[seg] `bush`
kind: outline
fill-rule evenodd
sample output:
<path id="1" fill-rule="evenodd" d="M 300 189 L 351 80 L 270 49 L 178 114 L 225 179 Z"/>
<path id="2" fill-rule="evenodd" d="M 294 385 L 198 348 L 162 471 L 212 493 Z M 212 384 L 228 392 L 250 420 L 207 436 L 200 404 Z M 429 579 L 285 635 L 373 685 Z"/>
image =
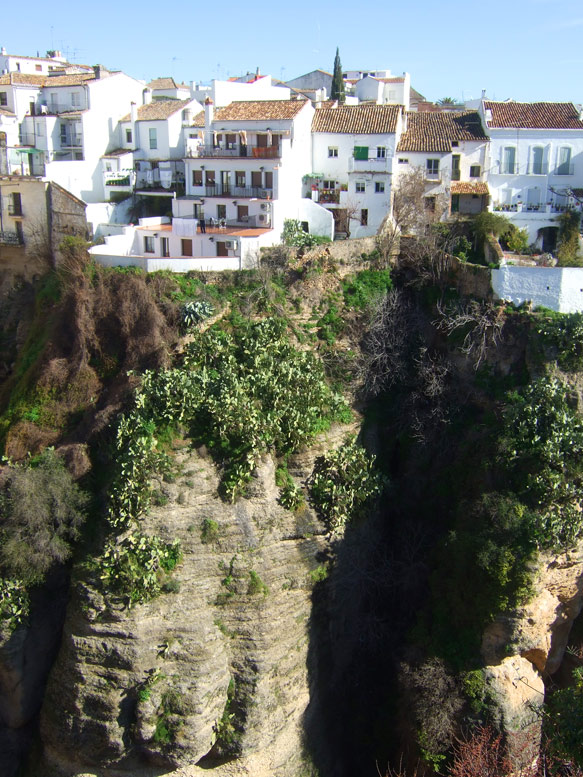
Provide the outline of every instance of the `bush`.
<path id="1" fill-rule="evenodd" d="M 583 667 L 579 667 L 573 671 L 573 680 L 570 686 L 556 690 L 549 696 L 546 712 L 545 725 L 549 739 L 551 751 L 561 758 L 572 759 L 578 767 L 583 767 Z"/>
<path id="2" fill-rule="evenodd" d="M 526 254 L 529 249 L 528 229 L 521 229 L 515 228 L 507 237 L 506 242 L 510 251 L 512 251 L 518 254 Z"/>
<path id="3" fill-rule="evenodd" d="M 39 583 L 53 564 L 62 563 L 70 557 L 72 550 L 71 544 L 78 536 L 80 528 L 84 520 L 88 498 L 73 481 L 62 461 L 52 449 L 48 449 L 36 459 L 24 465 L 11 466 L 8 471 L 4 488 L 1 495 L 1 511 L 0 528 L 2 541 L 0 549 L 0 562 L 8 577 L 18 578 L 26 585 Z"/>
<path id="4" fill-rule="evenodd" d="M 352 279 L 343 283 L 344 300 L 346 307 L 353 307 L 359 310 L 364 310 L 374 301 L 388 292 L 392 287 L 392 281 L 389 270 L 365 270 L 360 272 Z"/>
<path id="5" fill-rule="evenodd" d="M 300 221 L 291 219 L 285 219 L 281 239 L 283 244 L 287 246 L 292 246 L 302 248 L 308 248 L 313 246 L 331 242 L 329 237 L 315 235 L 305 232 Z"/>
<path id="6" fill-rule="evenodd" d="M 562 314 L 549 312 L 541 315 L 535 320 L 535 330 L 547 345 L 557 349 L 557 363 L 564 370 L 574 372 L 583 369 L 583 313 Z"/>
<path id="7" fill-rule="evenodd" d="M 309 485 L 311 501 L 326 523 L 331 534 L 341 536 L 349 522 L 365 515 L 372 500 L 382 492 L 384 484 L 383 478 L 380 473 L 374 470 L 374 457 L 370 457 L 364 449 L 354 441 L 349 441 L 345 445 L 316 461 Z"/>

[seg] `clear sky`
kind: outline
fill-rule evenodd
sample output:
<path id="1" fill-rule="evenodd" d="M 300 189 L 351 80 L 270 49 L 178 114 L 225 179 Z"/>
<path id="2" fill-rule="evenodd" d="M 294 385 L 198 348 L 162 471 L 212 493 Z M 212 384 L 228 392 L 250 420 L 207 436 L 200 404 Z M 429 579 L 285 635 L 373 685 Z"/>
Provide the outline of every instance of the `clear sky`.
<path id="1" fill-rule="evenodd" d="M 61 49 L 71 61 L 120 69 L 140 80 L 169 75 L 187 82 L 234 76 L 260 68 L 261 72 L 286 81 L 316 68 L 331 70 L 337 45 L 344 69 L 389 69 L 396 75 L 408 70 L 414 87 L 432 101 L 447 96 L 457 99 L 478 98 L 484 88 L 491 99 L 543 100 L 583 102 L 583 4 L 578 0 L 492 0 L 485 2 L 450 0 L 360 0 L 296 0 L 292 2 L 190 2 L 183 0 L 163 3 L 144 0 L 140 3 L 105 0 L 96 4 L 48 3 L 44 0 L 29 0 L 23 9 L 16 2 L 5 3 L 1 15 L 0 44 L 13 54 L 43 55 L 50 48 Z"/>

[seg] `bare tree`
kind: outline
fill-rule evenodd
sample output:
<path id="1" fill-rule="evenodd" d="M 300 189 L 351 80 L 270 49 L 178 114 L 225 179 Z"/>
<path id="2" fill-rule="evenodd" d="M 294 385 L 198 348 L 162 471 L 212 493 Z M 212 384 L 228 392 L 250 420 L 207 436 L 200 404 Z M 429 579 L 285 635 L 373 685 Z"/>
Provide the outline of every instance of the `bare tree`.
<path id="1" fill-rule="evenodd" d="M 444 306 L 438 303 L 439 319 L 433 322 L 437 328 L 449 334 L 461 329 L 467 329 L 461 348 L 462 352 L 473 359 L 475 371 L 477 370 L 486 357 L 490 348 L 495 347 L 501 342 L 504 321 L 503 314 L 503 308 L 490 302 L 481 302 L 472 300 L 467 302 L 460 302 L 454 305 Z"/>

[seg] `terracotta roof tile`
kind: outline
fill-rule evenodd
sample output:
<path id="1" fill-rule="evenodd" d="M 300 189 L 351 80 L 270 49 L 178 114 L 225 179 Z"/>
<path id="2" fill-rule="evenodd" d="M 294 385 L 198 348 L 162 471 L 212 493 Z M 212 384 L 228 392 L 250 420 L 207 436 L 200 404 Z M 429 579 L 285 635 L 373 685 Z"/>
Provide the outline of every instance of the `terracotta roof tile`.
<path id="1" fill-rule="evenodd" d="M 441 112 L 437 113 L 427 112 L 408 112 L 407 117 L 407 131 L 402 134 L 397 148 L 397 152 L 449 152 L 452 148 L 452 141 L 472 141 L 483 142 L 488 140 L 483 128 L 477 111 L 467 111 L 463 112 Z"/>
<path id="2" fill-rule="evenodd" d="M 467 194 L 488 195 L 489 191 L 487 183 L 483 182 L 451 182 L 451 194 L 456 194 L 460 195 Z"/>
<path id="3" fill-rule="evenodd" d="M 316 111 L 312 123 L 312 132 L 323 132 L 345 134 L 367 134 L 396 133 L 398 117 L 402 110 L 402 106 L 396 105 L 363 105 L 343 106 L 335 108 L 321 108 Z"/>
<path id="4" fill-rule="evenodd" d="M 177 84 L 172 77 L 161 77 L 154 79 L 148 83 L 148 87 L 153 90 L 156 89 L 172 89 L 177 88 Z"/>
<path id="5" fill-rule="evenodd" d="M 16 114 L 6 108 L 0 108 L 0 115 L 10 117 L 15 117 Z"/>
<path id="6" fill-rule="evenodd" d="M 32 85 L 42 87 L 48 76 L 44 75 L 20 73 L 16 72 L 0 75 L 0 85 Z"/>
<path id="7" fill-rule="evenodd" d="M 405 81 L 405 77 L 390 77 L 390 78 L 370 76 L 373 79 L 383 83 L 402 83 Z"/>
<path id="8" fill-rule="evenodd" d="M 145 105 L 139 106 L 137 111 L 138 117 L 137 121 L 144 121 L 165 120 L 175 113 L 186 107 L 192 101 L 190 98 L 185 100 L 157 100 Z M 120 120 L 123 122 L 129 122 L 131 119 L 131 114 L 127 114 Z"/>
<path id="9" fill-rule="evenodd" d="M 307 100 L 268 100 L 264 101 L 236 101 L 214 111 L 214 121 L 246 121 L 289 120 L 294 118 L 308 102 Z"/>
<path id="10" fill-rule="evenodd" d="M 484 109 L 492 111 L 492 120 L 488 122 L 488 127 L 493 128 L 565 129 L 583 129 L 583 121 L 579 118 L 579 114 L 573 103 L 550 103 L 546 102 L 532 103 L 502 102 L 484 101 Z"/>

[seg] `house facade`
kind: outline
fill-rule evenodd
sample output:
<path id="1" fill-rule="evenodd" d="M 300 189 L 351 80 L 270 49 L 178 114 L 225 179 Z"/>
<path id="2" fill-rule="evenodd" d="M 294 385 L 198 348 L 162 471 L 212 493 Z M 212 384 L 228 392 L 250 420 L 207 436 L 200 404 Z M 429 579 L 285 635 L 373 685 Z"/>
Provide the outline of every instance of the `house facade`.
<path id="1" fill-rule="evenodd" d="M 487 179 L 488 149 L 488 139 L 477 111 L 431 113 L 427 112 L 410 112 L 405 115 L 404 130 L 399 138 L 396 155 L 393 161 L 393 180 L 396 188 L 411 171 L 419 171 L 425 181 L 425 208 L 443 217 L 462 215 L 474 215 L 486 209 L 489 204 L 489 193 Z"/>
<path id="2" fill-rule="evenodd" d="M 312 124 L 312 171 L 306 178 L 306 193 L 333 214 L 337 231 L 346 233 L 353 237 L 362 237 L 376 234 L 390 207 L 393 163 L 398 137 L 401 133 L 403 124 L 403 107 L 395 105 L 355 105 L 323 108 L 316 110 Z"/>
<path id="3" fill-rule="evenodd" d="M 571 103 L 519 103 L 512 101 L 499 102 L 481 100 L 480 112 L 490 139 L 488 180 L 492 196 L 492 209 L 504 215 L 519 227 L 527 229 L 530 240 L 546 250 L 554 248 L 558 231 L 560 213 L 571 207 L 580 207 L 572 196 L 573 190 L 583 188 L 583 113 Z"/>

